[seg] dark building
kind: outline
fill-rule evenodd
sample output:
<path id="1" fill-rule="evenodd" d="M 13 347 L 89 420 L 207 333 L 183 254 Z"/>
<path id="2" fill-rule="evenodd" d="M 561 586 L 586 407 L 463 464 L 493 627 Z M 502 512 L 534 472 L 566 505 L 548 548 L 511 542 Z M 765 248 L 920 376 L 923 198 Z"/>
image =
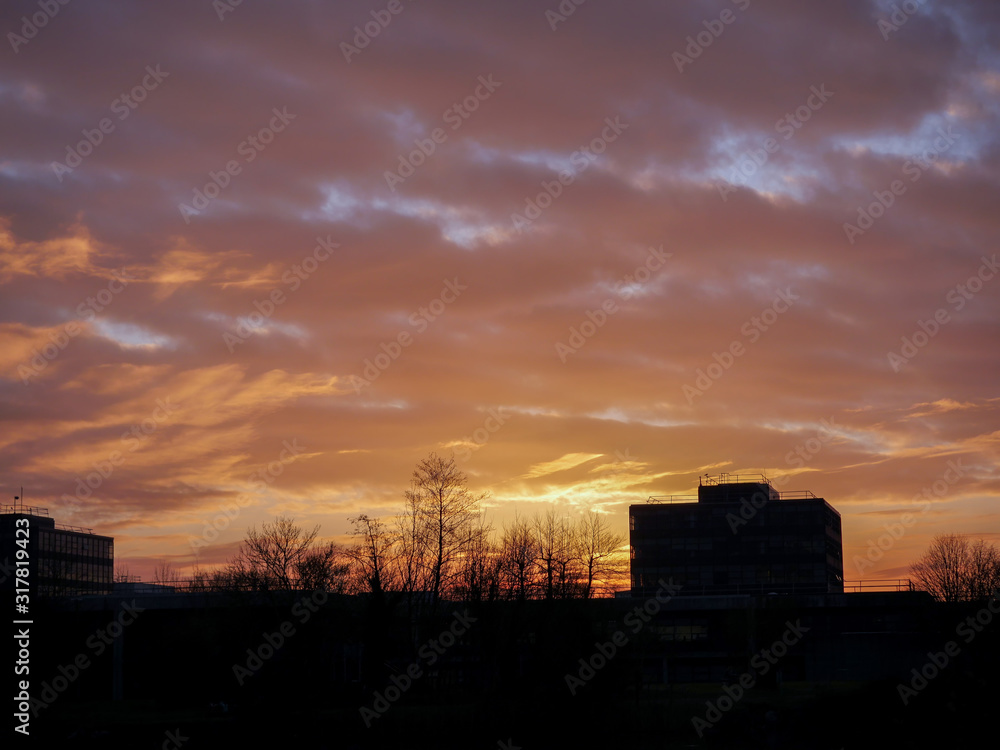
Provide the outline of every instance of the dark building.
<path id="1" fill-rule="evenodd" d="M 94 594 L 108 594 L 112 591 L 114 545 L 113 538 L 94 534 L 92 530 L 58 524 L 48 514 L 48 509 L 16 505 L 0 507 L 0 563 L 7 574 L 3 581 L 4 590 L 11 591 L 14 587 L 18 562 L 27 561 L 29 592 L 39 596 Z"/>
<path id="2" fill-rule="evenodd" d="M 777 492 L 764 475 L 738 476 L 723 475 L 708 479 L 698 488 L 698 497 L 651 497 L 646 504 L 630 506 L 631 586 L 634 596 L 648 596 L 658 588 L 661 580 L 682 584 L 680 595 L 797 593 L 835 593 L 843 591 L 843 566 L 841 516 L 833 507 L 810 492 Z"/>

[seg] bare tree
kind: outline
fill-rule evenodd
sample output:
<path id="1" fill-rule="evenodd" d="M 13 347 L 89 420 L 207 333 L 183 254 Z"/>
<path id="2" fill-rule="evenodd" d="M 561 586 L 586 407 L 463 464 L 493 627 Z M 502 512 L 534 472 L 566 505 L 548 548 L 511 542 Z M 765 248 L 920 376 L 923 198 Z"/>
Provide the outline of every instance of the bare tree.
<path id="1" fill-rule="evenodd" d="M 209 591 L 213 589 L 212 575 L 206 571 L 202 570 L 198 564 L 196 563 L 190 575 L 189 589 L 192 591 Z"/>
<path id="2" fill-rule="evenodd" d="M 544 517 L 534 516 L 533 525 L 536 545 L 537 563 L 542 577 L 543 595 L 544 599 L 567 598 L 574 596 L 576 585 L 579 581 L 579 569 L 575 546 L 573 529 L 567 519 L 558 516 L 554 508 L 548 510 Z"/>
<path id="3" fill-rule="evenodd" d="M 534 596 L 538 587 L 537 566 L 538 551 L 536 542 L 530 526 L 526 520 L 516 516 L 510 526 L 505 525 L 500 545 L 500 583 L 502 596 L 517 601 L 524 601 Z"/>
<path id="4" fill-rule="evenodd" d="M 499 539 L 478 508 L 489 493 L 473 494 L 466 487 L 466 476 L 456 468 L 454 459 L 444 459 L 432 454 L 417 464 L 408 490 L 404 492 L 405 508 L 390 524 L 363 514 L 351 519 L 355 542 L 344 552 L 351 562 L 352 591 L 367 591 L 380 598 L 390 592 L 404 595 L 411 616 L 429 599 L 432 610 L 443 597 L 456 596 L 469 603 L 508 600 L 590 598 L 607 592 L 627 570 L 627 557 L 621 550 L 626 537 L 611 530 L 607 517 L 593 512 L 575 524 L 552 509 L 528 521 L 515 515 L 513 522 L 505 525 Z"/>
<path id="5" fill-rule="evenodd" d="M 332 543 L 325 546 L 316 547 L 305 552 L 294 565 L 298 588 L 305 590 L 344 593 L 350 566 L 343 550 Z"/>
<path id="6" fill-rule="evenodd" d="M 319 526 L 307 531 L 296 525 L 291 518 L 280 516 L 272 522 L 264 522 L 259 532 L 255 526 L 251 527 L 237 554 L 222 571 L 218 571 L 212 580 L 220 587 L 242 590 L 269 591 L 274 590 L 291 590 L 299 587 L 300 567 L 310 552 L 319 530 Z"/>
<path id="7" fill-rule="evenodd" d="M 462 556 L 456 589 L 459 596 L 467 603 L 493 602 L 500 598 L 502 557 L 493 539 L 493 530 L 481 515 L 479 522 L 469 528 L 469 539 Z"/>
<path id="8" fill-rule="evenodd" d="M 123 563 L 117 563 L 114 565 L 113 576 L 113 583 L 127 583 L 139 581 L 139 576 L 132 575 L 128 566 Z"/>
<path id="9" fill-rule="evenodd" d="M 996 546 L 981 539 L 971 541 L 969 548 L 969 568 L 968 597 L 973 600 L 984 600 L 997 593 L 1000 588 L 1000 550 Z"/>
<path id="10" fill-rule="evenodd" d="M 910 573 L 919 585 L 939 599 L 948 602 L 983 599 L 993 593 L 1000 585 L 1000 551 L 993 545 L 982 540 L 970 541 L 967 537 L 955 534 L 935 536 L 931 545 L 921 558 L 910 567 Z"/>
<path id="11" fill-rule="evenodd" d="M 469 529 L 477 515 L 480 503 L 488 494 L 475 495 L 466 488 L 466 475 L 458 469 L 453 458 L 444 459 L 431 452 L 429 457 L 419 462 L 412 476 L 410 489 L 404 493 L 413 522 L 414 537 L 403 544 L 411 544 L 426 551 L 427 584 L 433 607 L 451 588 L 457 574 L 457 561 L 464 552 L 471 537 Z"/>
<path id="12" fill-rule="evenodd" d="M 596 512 L 592 512 L 583 517 L 576 528 L 576 538 L 577 552 L 582 568 L 582 598 L 591 598 L 600 590 L 610 588 L 612 580 L 624 575 L 627 571 L 627 560 L 620 548 L 625 544 L 626 538 L 623 534 L 612 531 L 604 515 Z"/>
<path id="13" fill-rule="evenodd" d="M 362 514 L 349 520 L 352 524 L 355 543 L 347 549 L 347 555 L 354 562 L 357 581 L 356 589 L 368 592 L 380 599 L 386 592 L 396 590 L 398 579 L 395 571 L 397 546 L 395 536 L 388 531 L 379 519 Z"/>
<path id="14" fill-rule="evenodd" d="M 420 497 L 416 495 L 406 495 L 406 502 L 403 513 L 395 519 L 397 547 L 394 564 L 400 583 L 401 589 L 406 592 L 409 605 L 412 611 L 414 594 L 430 588 L 430 573 L 432 569 L 430 562 L 430 536 L 426 531 Z"/>
<path id="15" fill-rule="evenodd" d="M 177 582 L 178 578 L 177 572 L 173 565 L 165 560 L 160 560 L 154 570 L 153 577 L 153 582 L 158 584 L 167 585 Z"/>

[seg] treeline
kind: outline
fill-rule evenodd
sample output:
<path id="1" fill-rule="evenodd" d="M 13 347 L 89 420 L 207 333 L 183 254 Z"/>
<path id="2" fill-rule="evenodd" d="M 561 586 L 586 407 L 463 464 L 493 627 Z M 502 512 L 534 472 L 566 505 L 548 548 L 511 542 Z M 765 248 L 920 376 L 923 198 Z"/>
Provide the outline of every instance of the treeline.
<path id="1" fill-rule="evenodd" d="M 982 539 L 973 539 L 957 534 L 945 534 L 935 536 L 929 548 L 919 560 L 910 566 L 910 574 L 919 588 L 929 592 L 939 600 L 947 602 L 978 601 L 1000 596 L 1000 549 L 994 544 Z"/>
<path id="2" fill-rule="evenodd" d="M 449 600 L 466 602 L 521 601 L 536 599 L 584 599 L 609 595 L 628 573 L 624 534 L 614 532 L 605 516 L 594 511 L 575 520 L 559 516 L 553 509 L 529 519 L 518 517 L 498 530 L 489 523 L 482 506 L 490 493 L 474 494 L 467 489 L 465 476 L 452 460 L 432 454 L 415 467 L 402 512 L 388 519 L 363 514 L 351 519 L 353 542 L 346 546 L 317 543 L 319 526 L 306 531 L 284 516 L 250 529 L 237 554 L 222 568 L 211 573 L 196 572 L 194 586 L 211 590 L 236 591 L 323 590 L 338 593 L 366 593 L 377 599 L 414 605 Z M 157 582 L 170 584 L 171 573 L 165 565 L 153 577 Z"/>

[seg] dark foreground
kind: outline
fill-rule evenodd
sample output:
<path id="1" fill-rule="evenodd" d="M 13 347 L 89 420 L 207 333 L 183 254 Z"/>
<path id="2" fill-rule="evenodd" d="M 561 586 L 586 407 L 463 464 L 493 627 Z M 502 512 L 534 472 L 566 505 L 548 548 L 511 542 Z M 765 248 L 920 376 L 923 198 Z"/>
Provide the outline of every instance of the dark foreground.
<path id="1" fill-rule="evenodd" d="M 1000 623 L 983 615 L 984 604 L 945 607 L 919 597 L 809 600 L 777 597 L 759 601 L 677 599 L 645 618 L 635 616 L 637 600 L 454 604 L 431 608 L 332 596 L 321 603 L 300 592 L 266 599 L 166 597 L 54 601 L 38 614 L 32 644 L 30 741 L 15 733 L 13 746 L 76 748 L 479 748 L 494 750 L 512 748 L 932 748 L 970 746 L 992 728 L 1000 694 Z M 106 630 L 117 620 L 125 623 L 115 639 Z"/>

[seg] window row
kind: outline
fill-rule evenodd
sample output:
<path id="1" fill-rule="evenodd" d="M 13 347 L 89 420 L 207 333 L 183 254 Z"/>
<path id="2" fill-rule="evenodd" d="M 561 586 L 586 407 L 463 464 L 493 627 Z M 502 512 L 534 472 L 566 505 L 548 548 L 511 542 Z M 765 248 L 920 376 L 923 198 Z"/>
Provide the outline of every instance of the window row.
<path id="1" fill-rule="evenodd" d="M 657 633 L 661 640 L 678 642 L 683 641 L 699 641 L 708 639 L 708 621 L 700 618 L 675 618 L 665 624 L 652 626 L 653 632 Z"/>
<path id="2" fill-rule="evenodd" d="M 55 581 L 79 581 L 111 584 L 113 576 L 113 569 L 111 565 L 94 562 L 76 562 L 56 560 L 51 558 L 39 560 L 39 578 Z"/>
<path id="3" fill-rule="evenodd" d="M 836 547 L 836 542 L 828 538 L 818 537 L 807 539 L 785 536 L 731 536 L 725 537 L 663 537 L 655 539 L 634 540 L 634 547 L 657 554 L 670 551 L 705 551 L 718 550 L 722 552 L 745 554 L 759 554 L 800 552 L 822 554 L 832 546 Z"/>
<path id="4" fill-rule="evenodd" d="M 107 559 L 113 559 L 113 543 L 109 540 L 81 534 L 52 532 L 43 530 L 39 533 L 38 544 L 39 551 L 46 552 L 86 556 Z"/>
<path id="5" fill-rule="evenodd" d="M 773 565 L 769 566 L 675 566 L 651 568 L 645 568 L 636 571 L 637 577 L 644 581 L 654 582 L 662 578 L 666 580 L 673 578 L 675 582 L 701 586 L 768 583 L 776 582 L 793 583 L 826 582 L 827 578 L 827 568 L 823 565 Z"/>

